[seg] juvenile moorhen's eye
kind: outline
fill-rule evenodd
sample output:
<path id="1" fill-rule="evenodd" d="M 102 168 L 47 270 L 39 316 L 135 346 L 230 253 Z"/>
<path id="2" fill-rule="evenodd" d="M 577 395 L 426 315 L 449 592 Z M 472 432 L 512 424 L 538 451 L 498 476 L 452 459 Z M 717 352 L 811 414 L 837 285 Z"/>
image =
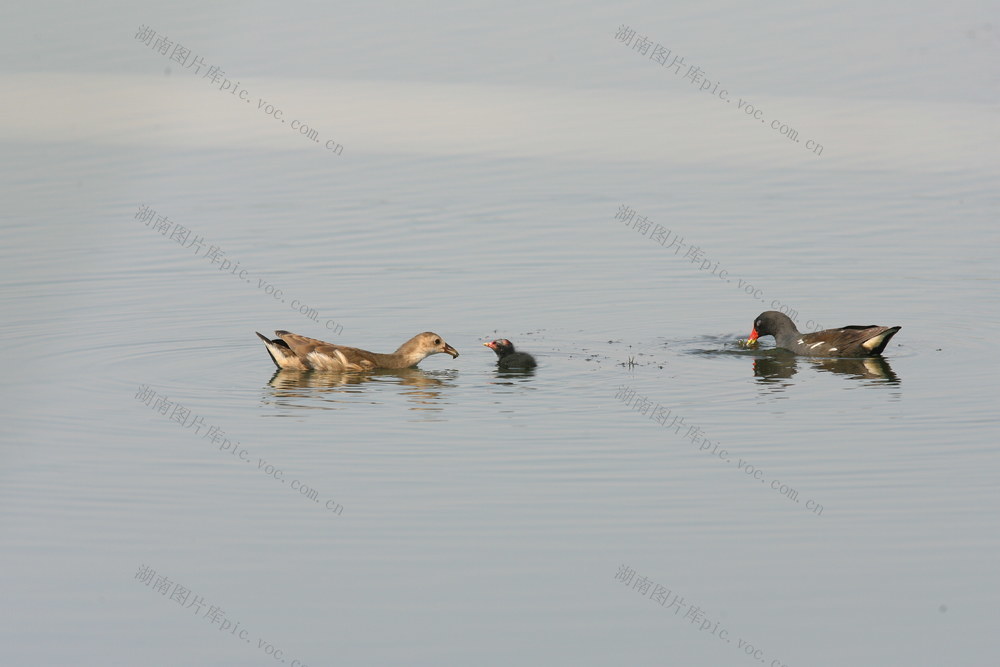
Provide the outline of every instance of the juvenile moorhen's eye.
<path id="1" fill-rule="evenodd" d="M 441 344 L 441 340 L 439 339 L 435 339 L 434 344 L 437 345 Z"/>

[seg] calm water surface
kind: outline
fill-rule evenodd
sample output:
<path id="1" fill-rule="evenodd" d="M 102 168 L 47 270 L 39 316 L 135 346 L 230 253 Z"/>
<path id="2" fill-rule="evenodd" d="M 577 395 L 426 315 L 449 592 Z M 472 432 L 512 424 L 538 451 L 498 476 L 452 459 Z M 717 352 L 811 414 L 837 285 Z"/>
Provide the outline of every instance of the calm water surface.
<path id="1" fill-rule="evenodd" d="M 388 664 L 994 665 L 999 577 L 997 370 L 998 300 L 997 92 L 1000 27 L 990 6 L 969 2 L 945 8 L 930 4 L 771 6 L 553 5 L 549 7 L 262 7 L 102 3 L 94 8 L 4 9 L 2 80 L 13 96 L 0 127 L 3 215 L 0 244 L 5 380 L 0 519 L 4 535 L 0 643 L 9 664 L 165 665 Z M 277 329 L 386 352 L 422 330 L 436 331 L 462 354 L 429 356 L 417 369 L 362 375 L 277 372 L 254 333 Z M 757 314 L 773 307 L 795 312 L 802 331 L 853 324 L 902 325 L 882 360 L 815 360 L 738 347 Z M 731 90 L 729 104 L 614 38 L 622 23 L 684 57 Z M 134 38 L 141 25 L 181 43 L 249 91 L 248 102 Z M 507 336 L 540 361 L 533 373 L 499 372 L 484 341 Z M 795 126 L 799 144 L 769 128 L 773 119 Z M 288 127 L 294 119 L 316 129 L 318 143 Z M 764 122 L 740 109 L 741 96 L 763 111 Z"/>

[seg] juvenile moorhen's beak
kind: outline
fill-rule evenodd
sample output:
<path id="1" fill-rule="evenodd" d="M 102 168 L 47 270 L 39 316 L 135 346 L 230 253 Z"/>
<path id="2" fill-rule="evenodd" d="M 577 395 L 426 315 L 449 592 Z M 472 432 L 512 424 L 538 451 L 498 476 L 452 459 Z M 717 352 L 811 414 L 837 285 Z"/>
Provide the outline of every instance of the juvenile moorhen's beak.
<path id="1" fill-rule="evenodd" d="M 751 334 L 747 340 L 747 344 L 755 342 L 758 339 L 759 335 L 756 329 L 757 328 L 753 328 Z"/>
<path id="2" fill-rule="evenodd" d="M 452 356 L 452 358 L 456 358 L 459 356 L 459 352 L 454 348 L 448 344 L 445 344 L 444 352 Z"/>

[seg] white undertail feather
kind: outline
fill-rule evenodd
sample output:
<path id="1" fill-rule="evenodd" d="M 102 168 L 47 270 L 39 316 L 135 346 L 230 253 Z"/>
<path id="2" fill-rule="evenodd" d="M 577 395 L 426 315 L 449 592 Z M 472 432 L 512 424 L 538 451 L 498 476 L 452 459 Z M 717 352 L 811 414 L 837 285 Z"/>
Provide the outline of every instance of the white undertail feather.
<path id="1" fill-rule="evenodd" d="M 301 362 L 295 355 L 285 348 L 279 345 L 269 342 L 264 343 L 271 353 L 279 368 L 284 369 L 300 369 L 304 368 Z"/>
<path id="2" fill-rule="evenodd" d="M 862 343 L 862 347 L 869 351 L 874 349 L 878 347 L 882 342 L 886 336 L 890 332 L 884 332 L 869 339 Z"/>

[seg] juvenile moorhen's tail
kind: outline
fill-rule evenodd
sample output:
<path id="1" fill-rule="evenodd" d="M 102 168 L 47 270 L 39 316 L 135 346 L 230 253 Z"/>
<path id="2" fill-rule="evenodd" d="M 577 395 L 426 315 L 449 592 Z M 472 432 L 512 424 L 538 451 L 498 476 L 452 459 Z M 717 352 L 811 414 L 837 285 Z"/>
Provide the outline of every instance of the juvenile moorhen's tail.
<path id="1" fill-rule="evenodd" d="M 254 332 L 262 340 L 271 359 L 279 369 L 287 369 L 302 370 L 305 368 L 301 361 L 294 353 L 285 342 L 280 339 L 270 339 L 258 332 Z"/>

